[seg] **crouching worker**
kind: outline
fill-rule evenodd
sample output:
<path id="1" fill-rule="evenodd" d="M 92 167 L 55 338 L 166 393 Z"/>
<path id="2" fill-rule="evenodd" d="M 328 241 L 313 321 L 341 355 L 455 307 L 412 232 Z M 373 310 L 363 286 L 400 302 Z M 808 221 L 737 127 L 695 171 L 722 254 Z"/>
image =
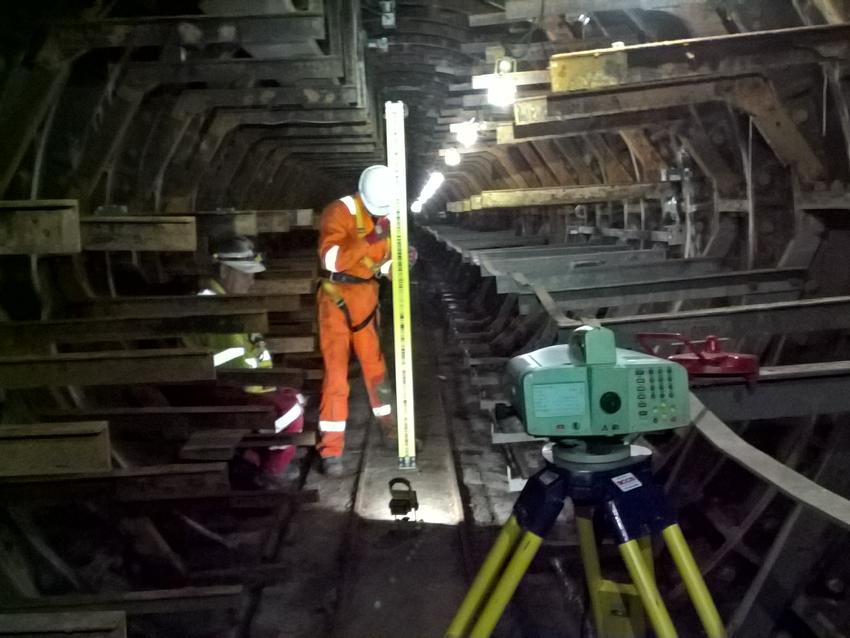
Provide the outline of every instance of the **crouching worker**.
<path id="1" fill-rule="evenodd" d="M 274 409 L 274 432 L 298 433 L 303 429 L 305 398 L 296 389 L 284 387 L 254 386 L 243 387 L 220 385 L 208 390 L 204 400 L 215 405 L 267 405 Z M 219 276 L 202 282 L 198 295 L 245 294 L 249 292 L 256 273 L 264 272 L 265 268 L 251 241 L 244 237 L 236 236 L 218 245 L 214 258 L 219 267 Z M 214 354 L 214 363 L 217 368 L 272 368 L 272 359 L 261 334 L 205 334 L 185 339 L 191 346 L 212 350 Z M 253 468 L 254 480 L 260 487 L 271 488 L 280 487 L 298 475 L 298 464 L 291 464 L 297 449 L 293 446 L 283 445 L 264 449 L 249 450 L 242 454 L 236 465 L 243 464 Z"/>

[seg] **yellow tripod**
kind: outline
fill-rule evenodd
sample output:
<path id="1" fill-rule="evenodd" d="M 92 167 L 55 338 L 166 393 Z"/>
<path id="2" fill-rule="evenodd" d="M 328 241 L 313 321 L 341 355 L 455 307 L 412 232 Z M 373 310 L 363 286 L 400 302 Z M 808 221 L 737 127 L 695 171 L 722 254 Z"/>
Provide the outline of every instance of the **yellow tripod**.
<path id="1" fill-rule="evenodd" d="M 643 638 L 647 633 L 647 619 L 657 638 L 676 638 L 678 634 L 656 584 L 651 551 L 651 535 L 660 535 L 668 548 L 708 637 L 725 638 L 726 632 L 707 587 L 679 526 L 669 514 L 665 497 L 652 478 L 649 455 L 631 457 L 627 451 L 603 456 L 577 455 L 556 444 L 553 450 L 553 461 L 529 480 L 515 504 L 513 513 L 501 531 L 445 634 L 445 638 L 489 638 L 521 580 L 568 498 L 574 501 L 580 549 L 594 621 L 599 638 Z M 632 583 L 622 584 L 603 578 L 594 530 L 594 516 L 615 538 Z"/>

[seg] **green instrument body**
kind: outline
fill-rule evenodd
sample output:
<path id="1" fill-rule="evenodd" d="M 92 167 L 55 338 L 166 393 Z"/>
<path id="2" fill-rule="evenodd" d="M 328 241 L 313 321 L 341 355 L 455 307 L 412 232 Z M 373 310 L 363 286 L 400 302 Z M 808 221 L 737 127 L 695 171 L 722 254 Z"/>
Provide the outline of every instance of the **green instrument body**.
<path id="1" fill-rule="evenodd" d="M 507 366 L 506 379 L 511 402 L 530 435 L 552 439 L 619 436 L 683 427 L 690 423 L 688 378 L 686 370 L 679 364 L 647 354 L 616 347 L 613 332 L 605 328 L 585 326 L 574 331 L 568 344 L 556 345 L 513 358 Z"/>

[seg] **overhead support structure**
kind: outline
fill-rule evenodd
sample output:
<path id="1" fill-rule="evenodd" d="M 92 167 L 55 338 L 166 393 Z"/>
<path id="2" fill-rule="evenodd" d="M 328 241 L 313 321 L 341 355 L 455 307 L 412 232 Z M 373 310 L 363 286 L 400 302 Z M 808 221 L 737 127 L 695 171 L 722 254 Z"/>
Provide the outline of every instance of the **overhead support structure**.
<path id="1" fill-rule="evenodd" d="M 469 210 L 516 208 L 534 206 L 572 205 L 611 201 L 639 199 L 660 199 L 672 193 L 672 186 L 666 182 L 656 182 L 652 183 L 628 184 L 615 184 L 554 187 L 485 191 L 469 199 Z"/>
<path id="2" fill-rule="evenodd" d="M 822 179 L 826 171 L 823 163 L 781 102 L 772 84 L 760 75 L 750 75 L 729 79 L 688 79 L 673 85 L 642 87 L 630 85 L 594 89 L 598 94 L 581 91 L 549 94 L 544 96 L 519 100 L 515 106 L 515 123 L 512 130 L 500 131 L 500 141 L 514 142 L 568 135 L 580 135 L 582 126 L 608 128 L 639 128 L 670 119 L 688 119 L 682 107 L 712 102 L 725 103 L 752 116 L 755 125 L 783 163 L 794 166 L 802 178 L 810 182 Z"/>

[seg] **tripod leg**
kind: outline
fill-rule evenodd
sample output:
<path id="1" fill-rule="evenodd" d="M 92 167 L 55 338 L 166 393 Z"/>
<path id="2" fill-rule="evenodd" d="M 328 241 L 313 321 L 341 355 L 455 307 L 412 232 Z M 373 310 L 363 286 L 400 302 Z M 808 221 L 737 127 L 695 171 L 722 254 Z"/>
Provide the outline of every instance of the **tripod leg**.
<path id="1" fill-rule="evenodd" d="M 468 627 L 491 588 L 502 567 L 520 538 L 522 531 L 515 516 L 512 515 L 503 527 L 493 546 L 484 561 L 458 610 L 445 634 L 445 638 L 461 638 L 466 635 Z"/>
<path id="2" fill-rule="evenodd" d="M 531 532 L 525 532 L 519 542 L 515 552 L 496 585 L 472 630 L 469 635 L 470 638 L 489 638 L 507 606 L 517 587 L 541 545 L 544 538 Z"/>
<path id="3" fill-rule="evenodd" d="M 673 524 L 662 530 L 662 536 L 681 575 L 689 595 L 708 637 L 713 638 L 725 638 L 726 632 L 713 600 L 687 543 L 678 524 Z"/>
<path id="4" fill-rule="evenodd" d="M 628 571 L 642 602 L 648 618 L 658 638 L 677 638 L 678 634 L 674 626 L 655 582 L 652 572 L 644 560 L 641 547 L 637 540 L 631 540 L 619 545 L 619 549 Z"/>

